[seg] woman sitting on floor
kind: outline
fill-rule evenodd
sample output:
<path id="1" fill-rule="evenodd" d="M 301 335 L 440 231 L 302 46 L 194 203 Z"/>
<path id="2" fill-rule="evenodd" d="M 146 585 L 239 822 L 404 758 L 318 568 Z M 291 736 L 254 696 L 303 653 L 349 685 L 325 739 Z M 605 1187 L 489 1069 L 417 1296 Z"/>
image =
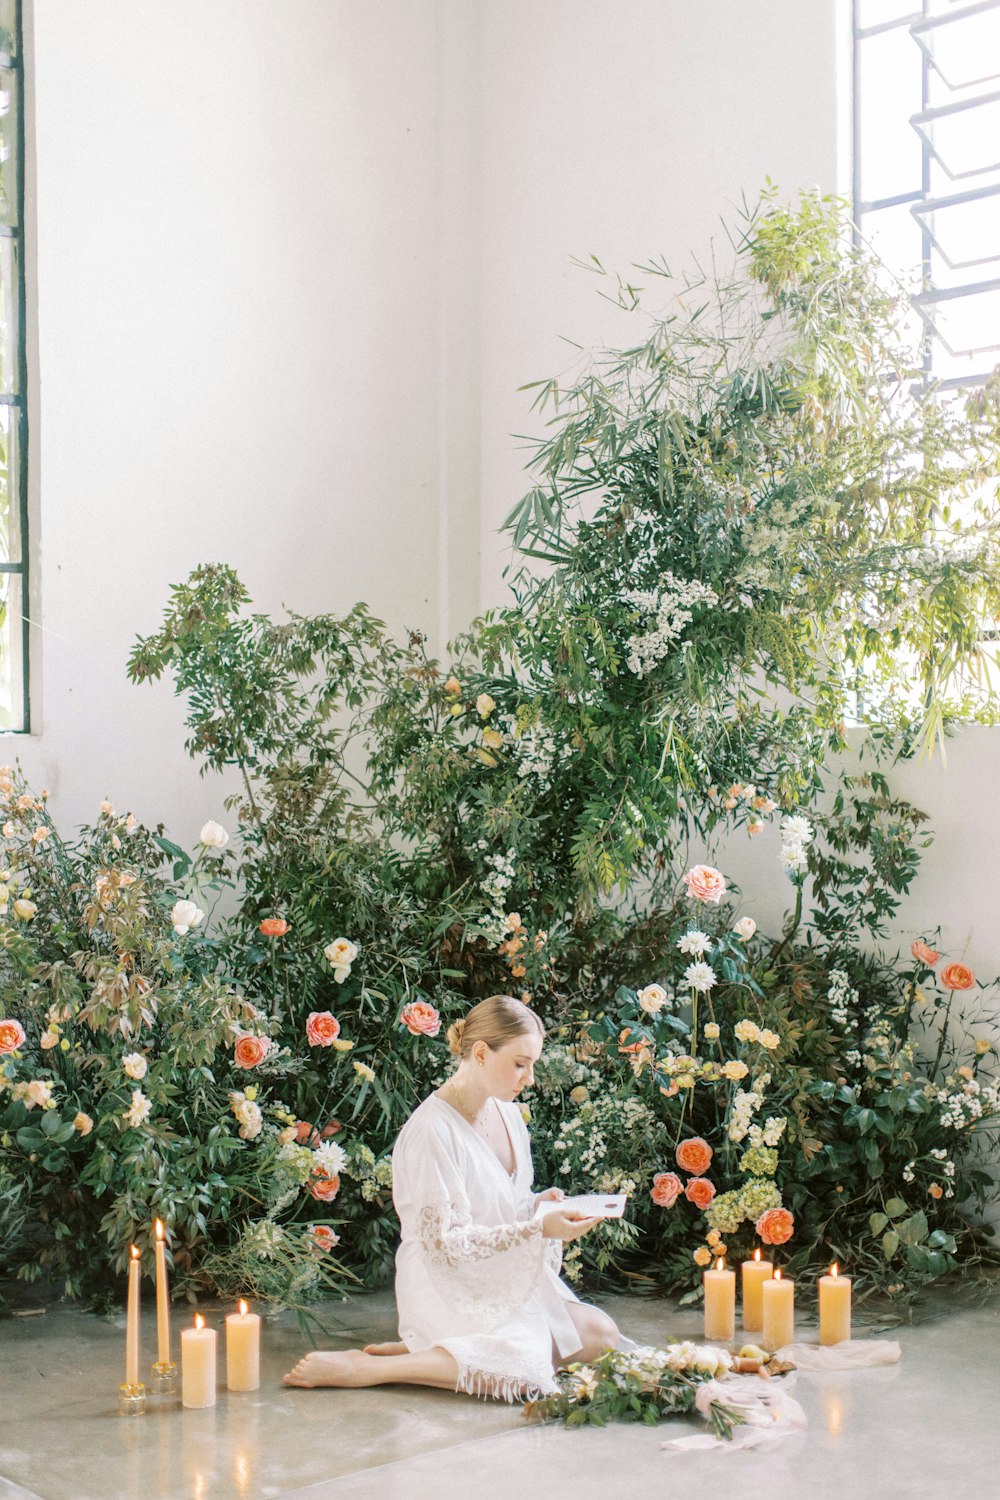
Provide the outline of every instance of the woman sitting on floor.
<path id="1" fill-rule="evenodd" d="M 306 1355 L 284 1379 L 287 1385 L 357 1387 L 394 1383 L 425 1385 L 514 1401 L 553 1391 L 556 1366 L 590 1360 L 619 1343 L 619 1329 L 605 1313 L 580 1301 L 559 1275 L 563 1243 L 584 1236 L 599 1220 L 574 1216 L 556 1207 L 543 1214 L 535 1213 L 539 1202 L 558 1204 L 565 1194 L 557 1187 L 533 1196 L 530 1142 L 515 1097 L 533 1082 L 533 1067 L 543 1048 L 544 1030 L 538 1016 L 520 1001 L 500 994 L 483 1001 L 447 1030 L 449 1048 L 461 1060 L 449 1080 L 420 1104 L 401 1130 L 393 1152 L 393 1198 L 401 1226 L 395 1286 L 401 1341 L 341 1352 L 317 1351 Z"/>

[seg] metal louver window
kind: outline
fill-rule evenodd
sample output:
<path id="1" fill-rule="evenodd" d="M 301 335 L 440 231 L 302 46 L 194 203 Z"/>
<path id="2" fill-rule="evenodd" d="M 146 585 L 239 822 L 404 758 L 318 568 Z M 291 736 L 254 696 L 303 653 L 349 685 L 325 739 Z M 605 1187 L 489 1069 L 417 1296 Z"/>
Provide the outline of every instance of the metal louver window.
<path id="1" fill-rule="evenodd" d="M 907 285 L 924 326 L 924 363 L 929 375 L 947 389 L 981 384 L 1000 361 L 1000 0 L 919 0 L 854 0 L 854 203 L 860 234 Z"/>

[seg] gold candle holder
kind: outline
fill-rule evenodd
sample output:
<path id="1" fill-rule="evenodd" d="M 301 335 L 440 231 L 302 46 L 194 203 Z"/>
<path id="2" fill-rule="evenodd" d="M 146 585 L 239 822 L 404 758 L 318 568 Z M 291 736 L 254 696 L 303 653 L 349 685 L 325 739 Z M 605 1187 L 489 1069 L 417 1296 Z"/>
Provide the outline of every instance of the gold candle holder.
<path id="1" fill-rule="evenodd" d="M 142 1382 L 132 1383 L 123 1382 L 118 1387 L 118 1406 L 119 1414 L 123 1416 L 133 1416 L 145 1414 L 146 1387 Z"/>
<path id="2" fill-rule="evenodd" d="M 154 1395 L 172 1395 L 177 1393 L 178 1385 L 177 1365 L 171 1361 L 157 1361 L 152 1364 L 151 1371 L 150 1392 Z"/>

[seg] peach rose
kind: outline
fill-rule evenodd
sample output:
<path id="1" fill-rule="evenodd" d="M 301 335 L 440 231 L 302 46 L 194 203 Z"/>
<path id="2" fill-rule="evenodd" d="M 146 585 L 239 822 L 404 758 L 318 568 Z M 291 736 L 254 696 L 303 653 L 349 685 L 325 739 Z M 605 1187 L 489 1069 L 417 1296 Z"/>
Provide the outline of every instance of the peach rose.
<path id="1" fill-rule="evenodd" d="M 333 1119 L 329 1119 L 323 1126 L 320 1133 L 323 1139 L 327 1139 L 335 1135 L 341 1131 L 343 1127 L 340 1121 Z"/>
<path id="2" fill-rule="evenodd" d="M 330 1227 L 323 1225 L 314 1227 L 313 1240 L 318 1249 L 325 1254 L 339 1243 L 340 1237 Z"/>
<path id="3" fill-rule="evenodd" d="M 717 1188 L 705 1177 L 693 1177 L 688 1180 L 685 1189 L 685 1197 L 699 1209 L 706 1209 L 715 1197 Z"/>
<path id="4" fill-rule="evenodd" d="M 777 1207 L 765 1211 L 756 1222 L 756 1235 L 766 1244 L 784 1244 L 791 1238 L 794 1230 L 794 1218 L 790 1211 L 784 1208 Z"/>
<path id="5" fill-rule="evenodd" d="M 246 1069 L 256 1068 L 264 1059 L 270 1050 L 270 1042 L 267 1038 L 250 1034 L 244 1034 L 237 1037 L 234 1048 L 234 1061 L 237 1066 Z"/>
<path id="6" fill-rule="evenodd" d="M 936 1200 L 943 1197 L 943 1188 L 936 1182 L 930 1184 L 927 1190 L 930 1196 Z"/>
<path id="7" fill-rule="evenodd" d="M 404 1006 L 401 1013 L 401 1020 L 411 1034 L 416 1035 L 436 1036 L 440 1031 L 441 1019 L 438 1011 L 431 1005 L 421 1000 Z"/>
<path id="8" fill-rule="evenodd" d="M 0 1020 L 0 1055 L 6 1055 L 20 1048 L 26 1040 L 26 1034 L 20 1022 L 14 1019 Z"/>
<path id="9" fill-rule="evenodd" d="M 319 1134 L 310 1122 L 299 1120 L 294 1125 L 296 1143 L 300 1145 L 313 1145 L 319 1142 Z"/>
<path id="10" fill-rule="evenodd" d="M 687 887 L 689 898 L 703 902 L 719 903 L 726 889 L 726 879 L 719 870 L 706 865 L 697 865 L 684 875 L 683 881 Z"/>
<path id="11" fill-rule="evenodd" d="M 262 920 L 259 925 L 259 930 L 265 937 L 282 937 L 290 930 L 290 925 L 285 919 L 270 917 Z"/>
<path id="12" fill-rule="evenodd" d="M 951 963 L 941 970 L 939 978 L 943 987 L 953 991 L 962 991 L 971 989 L 975 984 L 975 975 L 966 965 L 959 963 Z"/>
<path id="13" fill-rule="evenodd" d="M 321 1170 L 315 1172 L 308 1186 L 309 1194 L 319 1201 L 328 1202 L 334 1200 L 340 1190 L 341 1180 L 339 1175 L 329 1175 Z"/>
<path id="14" fill-rule="evenodd" d="M 659 1173 L 654 1176 L 651 1194 L 653 1202 L 662 1207 L 671 1208 L 682 1191 L 682 1184 L 677 1175 L 672 1173 Z"/>
<path id="15" fill-rule="evenodd" d="M 339 1021 L 329 1011 L 309 1013 L 306 1024 L 306 1032 L 309 1045 L 314 1047 L 318 1046 L 329 1047 L 339 1036 L 341 1028 Z"/>
<path id="16" fill-rule="evenodd" d="M 695 1137 L 683 1141 L 677 1146 L 676 1157 L 677 1163 L 684 1171 L 698 1175 L 703 1174 L 709 1167 L 713 1158 L 713 1150 L 703 1138 Z"/>
<path id="17" fill-rule="evenodd" d="M 939 952 L 933 949 L 921 940 L 915 940 L 911 945 L 911 954 L 913 958 L 929 967 L 933 967 L 937 962 L 940 956 Z"/>

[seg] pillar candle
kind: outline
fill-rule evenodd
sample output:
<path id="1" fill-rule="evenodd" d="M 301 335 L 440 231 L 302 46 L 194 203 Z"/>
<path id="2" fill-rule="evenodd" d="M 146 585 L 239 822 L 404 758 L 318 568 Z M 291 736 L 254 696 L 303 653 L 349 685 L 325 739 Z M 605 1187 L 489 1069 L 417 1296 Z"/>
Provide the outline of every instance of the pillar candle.
<path id="1" fill-rule="evenodd" d="M 138 1249 L 133 1244 L 130 1248 L 129 1279 L 127 1309 L 126 1340 L 126 1369 L 125 1382 L 129 1385 L 139 1385 L 139 1352 L 140 1282 L 141 1269 Z"/>
<path id="2" fill-rule="evenodd" d="M 851 1279 L 840 1275 L 836 1263 L 831 1266 L 829 1274 L 818 1279 L 820 1332 L 819 1341 L 821 1345 L 831 1345 L 849 1340 L 851 1336 Z"/>
<path id="3" fill-rule="evenodd" d="M 779 1269 L 774 1271 L 773 1278 L 763 1282 L 760 1288 L 762 1305 L 762 1343 L 765 1350 L 772 1352 L 794 1342 L 794 1282 L 783 1277 Z"/>
<path id="4" fill-rule="evenodd" d="M 753 1259 L 744 1261 L 741 1268 L 742 1312 L 743 1327 L 747 1331 L 759 1331 L 762 1327 L 762 1304 L 761 1289 L 764 1282 L 771 1279 L 773 1272 L 773 1262 L 761 1258 L 761 1253 L 758 1247 Z"/>
<path id="5" fill-rule="evenodd" d="M 735 1272 L 725 1268 L 724 1261 L 720 1258 L 713 1269 L 706 1270 L 704 1274 L 704 1333 L 707 1340 L 731 1341 L 735 1334 Z"/>
<path id="6" fill-rule="evenodd" d="M 164 1226 L 159 1219 L 155 1221 L 155 1261 L 158 1347 L 157 1359 L 162 1364 L 170 1364 L 170 1331 L 169 1292 L 165 1256 Z"/>
<path id="7" fill-rule="evenodd" d="M 216 1402 L 216 1348 L 217 1338 L 215 1330 L 207 1328 L 201 1315 L 195 1315 L 195 1327 L 183 1329 L 180 1336 L 182 1377 L 182 1407 L 197 1408 L 214 1406 Z"/>
<path id="8" fill-rule="evenodd" d="M 226 1350 L 227 1386 L 230 1391 L 256 1391 L 259 1387 L 259 1350 L 260 1316 L 249 1312 L 247 1302 L 241 1301 L 239 1305 L 240 1312 L 226 1316 Z"/>

